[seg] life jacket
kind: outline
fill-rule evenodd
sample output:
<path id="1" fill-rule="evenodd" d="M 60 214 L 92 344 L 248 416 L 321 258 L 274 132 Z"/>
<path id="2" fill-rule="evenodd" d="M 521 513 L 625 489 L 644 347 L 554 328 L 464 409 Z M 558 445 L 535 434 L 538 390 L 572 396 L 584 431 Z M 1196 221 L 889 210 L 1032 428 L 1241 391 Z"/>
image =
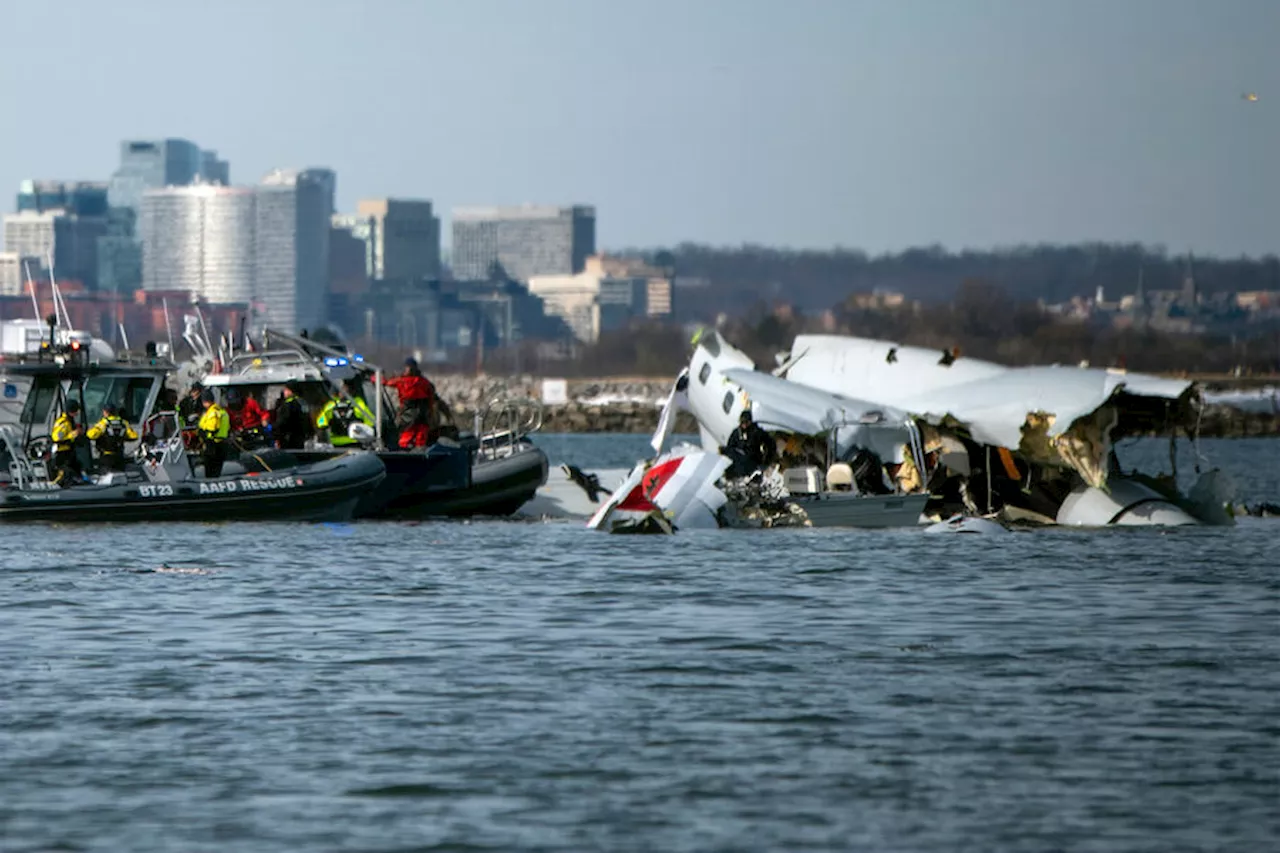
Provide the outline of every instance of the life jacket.
<path id="1" fill-rule="evenodd" d="M 356 419 L 355 408 L 353 401 L 345 399 L 340 399 L 335 402 L 333 413 L 334 420 L 341 426 L 343 432 L 345 432 L 347 427 Z"/>
<path id="2" fill-rule="evenodd" d="M 103 418 L 101 434 L 97 441 L 99 452 L 106 454 L 118 454 L 123 452 L 127 438 L 128 428 L 123 419 L 117 416 Z"/>
<path id="3" fill-rule="evenodd" d="M 69 451 L 73 449 L 74 443 L 73 432 L 77 425 L 73 417 L 65 412 L 56 419 L 51 431 L 51 438 L 57 451 Z"/>
<path id="4" fill-rule="evenodd" d="M 206 409 L 199 422 L 199 429 L 206 439 L 219 442 L 226 440 L 230 432 L 230 419 L 225 409 L 215 403 Z"/>

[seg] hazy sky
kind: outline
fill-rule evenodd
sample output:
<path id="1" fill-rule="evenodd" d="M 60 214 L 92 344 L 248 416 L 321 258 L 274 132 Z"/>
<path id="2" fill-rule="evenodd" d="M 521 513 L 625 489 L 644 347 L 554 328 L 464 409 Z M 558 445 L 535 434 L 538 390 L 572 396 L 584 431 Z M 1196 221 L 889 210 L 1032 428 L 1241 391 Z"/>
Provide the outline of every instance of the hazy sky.
<path id="1" fill-rule="evenodd" d="M 358 197 L 388 194 L 432 199 L 445 216 L 453 206 L 498 203 L 594 203 L 602 247 L 654 246 L 683 241 L 855 247 L 874 252 L 936 242 L 952 248 L 1044 241 L 1139 240 L 1207 253 L 1280 253 L 1280 0 L 346 0 L 62 0 L 55 2 L 4 1 L 0 6 L 0 200 L 7 211 L 22 178 L 107 178 L 124 137 L 184 136 L 230 159 L 233 181 L 253 182 L 274 165 L 327 165 L 338 171 L 339 207 L 351 209 Z"/>

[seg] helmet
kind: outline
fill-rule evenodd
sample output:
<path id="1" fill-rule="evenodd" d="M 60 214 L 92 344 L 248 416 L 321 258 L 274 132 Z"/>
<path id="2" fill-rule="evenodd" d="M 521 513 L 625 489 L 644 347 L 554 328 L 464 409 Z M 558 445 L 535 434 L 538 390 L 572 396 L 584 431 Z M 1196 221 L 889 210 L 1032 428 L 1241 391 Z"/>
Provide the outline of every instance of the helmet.
<path id="1" fill-rule="evenodd" d="M 72 399 L 67 401 L 64 408 L 67 413 L 78 413 L 80 410 L 80 405 L 78 401 Z"/>
<path id="2" fill-rule="evenodd" d="M 239 390 L 234 388 L 230 388 L 226 390 L 225 398 L 227 403 L 231 405 L 235 405 L 241 402 L 241 394 Z"/>

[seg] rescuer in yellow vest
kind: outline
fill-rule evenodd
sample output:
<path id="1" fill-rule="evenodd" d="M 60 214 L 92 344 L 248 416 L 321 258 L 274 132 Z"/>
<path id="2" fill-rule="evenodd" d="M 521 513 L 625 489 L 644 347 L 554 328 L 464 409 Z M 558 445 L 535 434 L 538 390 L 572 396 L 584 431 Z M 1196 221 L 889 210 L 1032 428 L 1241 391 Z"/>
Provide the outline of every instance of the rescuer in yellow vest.
<path id="1" fill-rule="evenodd" d="M 338 399 L 329 401 L 321 411 L 316 422 L 317 428 L 329 431 L 329 442 L 336 447 L 357 444 L 359 440 L 349 437 L 349 427 L 356 423 L 362 423 L 372 428 L 375 424 L 375 417 L 352 380 L 347 379 L 342 382 L 342 390 Z"/>
<path id="2" fill-rule="evenodd" d="M 105 470 L 121 472 L 125 470 L 125 445 L 127 440 L 137 440 L 138 435 L 126 421 L 121 417 L 117 406 L 109 403 L 103 406 L 103 417 L 88 430 L 87 437 L 96 443 L 102 466 Z"/>
<path id="3" fill-rule="evenodd" d="M 219 477 L 226 458 L 228 439 L 230 432 L 230 417 L 227 411 L 217 403 L 211 390 L 205 388 L 200 395 L 204 411 L 198 422 L 198 430 L 203 444 L 202 457 L 205 477 L 209 479 Z"/>
<path id="4" fill-rule="evenodd" d="M 76 454 L 75 442 L 84 432 L 83 426 L 77 422 L 76 416 L 80 413 L 79 403 L 73 399 L 66 402 L 63 413 L 55 420 L 50 436 L 54 446 L 52 464 L 56 474 L 52 482 L 59 485 L 69 485 L 83 476 L 83 470 Z"/>

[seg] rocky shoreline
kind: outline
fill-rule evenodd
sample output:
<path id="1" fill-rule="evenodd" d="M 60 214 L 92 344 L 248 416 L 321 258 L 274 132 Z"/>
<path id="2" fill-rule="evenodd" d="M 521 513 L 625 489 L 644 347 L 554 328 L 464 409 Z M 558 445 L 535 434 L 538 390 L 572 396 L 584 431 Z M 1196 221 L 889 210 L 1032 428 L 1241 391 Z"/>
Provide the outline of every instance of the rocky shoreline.
<path id="1" fill-rule="evenodd" d="M 656 429 L 662 406 L 670 392 L 673 380 L 635 379 L 567 380 L 566 402 L 543 404 L 542 409 L 543 421 L 541 431 L 551 433 L 651 433 Z M 500 377 L 443 376 L 432 378 L 439 392 L 452 408 L 459 425 L 471 425 L 476 413 L 492 401 L 506 397 L 542 399 L 542 380 L 530 376 Z M 676 421 L 676 432 L 695 433 L 697 429 L 695 419 L 682 413 Z"/>
<path id="2" fill-rule="evenodd" d="M 542 431 L 550 433 L 651 433 L 656 428 L 662 405 L 671 389 L 672 379 L 632 378 L 566 380 L 566 402 L 544 404 Z M 512 377 L 483 377 L 446 375 L 432 378 L 440 394 L 451 406 L 460 425 L 467 426 L 473 422 L 475 413 L 490 401 L 506 396 L 542 400 L 543 380 L 528 375 Z M 1206 407 L 1200 426 L 1200 437 L 1280 437 L 1280 413 L 1241 410 L 1227 405 L 1215 404 Z M 682 414 L 676 421 L 676 432 L 695 433 L 698 427 L 690 415 Z"/>

